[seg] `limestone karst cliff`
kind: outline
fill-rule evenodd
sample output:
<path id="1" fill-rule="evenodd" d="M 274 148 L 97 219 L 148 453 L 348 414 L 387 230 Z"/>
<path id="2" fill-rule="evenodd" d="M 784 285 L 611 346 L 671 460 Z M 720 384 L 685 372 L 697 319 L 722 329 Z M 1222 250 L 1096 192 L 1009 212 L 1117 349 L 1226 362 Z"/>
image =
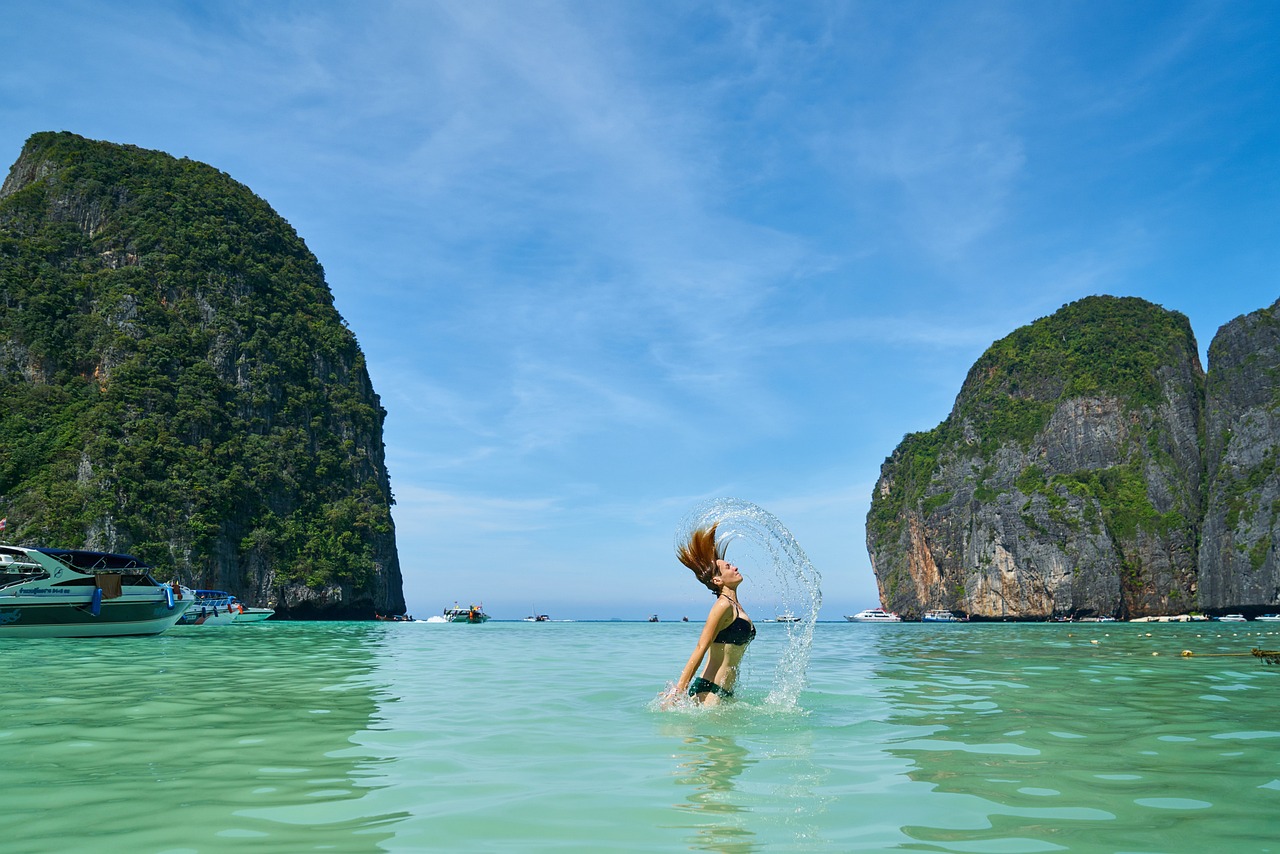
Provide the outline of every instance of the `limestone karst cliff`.
<path id="1" fill-rule="evenodd" d="M 336 309 L 319 263 L 292 228 L 249 189 L 208 165 L 130 146 L 91 141 L 68 133 L 41 133 L 30 138 L 0 190 L 0 516 L 8 517 L 7 541 L 132 552 L 191 585 L 228 589 L 250 604 L 270 604 L 287 616 L 345 618 L 404 611 L 382 436 L 384 413 L 369 378 L 361 350 Z"/>
<path id="2" fill-rule="evenodd" d="M 1127 616 L 1185 611 L 1199 602 L 1198 545 L 1201 517 L 1204 376 L 1187 318 L 1138 299 L 1092 297 L 1075 302 L 997 342 L 973 365 L 948 418 L 932 431 L 908 435 L 883 465 L 867 521 L 867 542 L 884 606 L 910 616 L 931 608 L 952 608 L 982 617 L 1037 619 L 1070 612 Z"/>
<path id="3" fill-rule="evenodd" d="M 1207 498 L 1200 554 L 1201 600 L 1205 607 L 1222 609 L 1249 605 L 1265 606 L 1280 603 L 1280 471 L 1280 300 L 1271 306 L 1233 320 L 1221 328 L 1210 345 L 1206 414 L 1206 446 Z"/>

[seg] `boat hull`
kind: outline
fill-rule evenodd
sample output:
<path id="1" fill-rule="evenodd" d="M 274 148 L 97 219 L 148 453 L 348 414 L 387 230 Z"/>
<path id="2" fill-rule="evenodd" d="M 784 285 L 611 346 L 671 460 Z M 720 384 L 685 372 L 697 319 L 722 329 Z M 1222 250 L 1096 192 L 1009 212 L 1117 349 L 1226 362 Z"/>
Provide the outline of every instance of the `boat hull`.
<path id="1" fill-rule="evenodd" d="M 235 623 L 235 615 L 223 612 L 200 611 L 198 606 L 194 606 L 179 622 L 180 625 L 201 625 L 205 626 L 228 625 Z"/>
<path id="2" fill-rule="evenodd" d="M 0 597 L 0 638 L 102 637 L 152 635 L 160 634 L 172 627 L 185 612 L 187 605 L 179 601 L 171 611 L 162 595 L 153 599 L 132 602 L 115 600 L 102 602 L 98 616 L 92 615 L 91 600 L 55 602 L 19 602 L 16 597 Z"/>

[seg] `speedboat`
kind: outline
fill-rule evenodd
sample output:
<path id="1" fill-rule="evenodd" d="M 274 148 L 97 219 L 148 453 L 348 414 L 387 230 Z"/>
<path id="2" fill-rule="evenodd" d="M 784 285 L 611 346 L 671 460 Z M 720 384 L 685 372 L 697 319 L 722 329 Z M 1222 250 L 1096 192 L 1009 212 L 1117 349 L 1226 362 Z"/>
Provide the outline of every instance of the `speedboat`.
<path id="1" fill-rule="evenodd" d="M 1280 622 L 1280 614 L 1267 614 L 1256 617 L 1254 621 L 1273 622 Z"/>
<path id="2" fill-rule="evenodd" d="M 472 605 L 467 608 L 456 607 L 443 609 L 443 620 L 437 620 L 429 617 L 428 622 L 441 622 L 479 624 L 491 618 L 484 613 L 481 606 Z"/>
<path id="3" fill-rule="evenodd" d="M 238 609 L 234 617 L 235 624 L 258 622 L 264 621 L 274 615 L 274 609 L 268 608 L 252 607 L 237 603 Z"/>
<path id="4" fill-rule="evenodd" d="M 887 612 L 880 608 L 870 608 L 862 611 L 854 615 L 846 615 L 846 620 L 853 622 L 882 623 L 896 623 L 901 622 L 901 618 L 895 613 Z"/>
<path id="5" fill-rule="evenodd" d="M 1232 622 L 1247 622 L 1247 619 L 1241 614 L 1228 614 L 1218 618 L 1219 621 Z"/>
<path id="6" fill-rule="evenodd" d="M 225 591 L 213 590 L 194 590 L 189 592 L 193 594 L 191 606 L 179 621 L 179 625 L 229 625 L 234 623 L 237 617 L 238 603 L 235 596 Z"/>
<path id="7" fill-rule="evenodd" d="M 922 622 L 960 622 L 964 621 L 949 610 L 943 609 L 934 609 L 926 612 L 922 617 Z"/>
<path id="8" fill-rule="evenodd" d="M 131 555 L 89 551 L 2 545 L 0 549 L 0 637 L 92 637 L 160 634 L 175 624 L 189 608 L 191 600 L 178 598 L 170 586 L 159 583 L 150 574 L 151 567 Z"/>
<path id="9" fill-rule="evenodd" d="M 187 590 L 183 588 L 184 592 L 192 594 L 193 600 L 190 608 L 178 623 L 182 625 L 222 625 L 239 624 L 264 621 L 274 615 L 274 609 L 246 606 L 236 596 L 225 591 L 213 590 Z"/>
<path id="10" fill-rule="evenodd" d="M 776 616 L 774 621 L 781 623 L 794 623 L 801 622 L 801 617 L 797 616 L 789 610 L 788 610 L 783 613 Z"/>
<path id="11" fill-rule="evenodd" d="M 543 614 L 537 614 L 525 617 L 523 621 L 530 622 L 546 622 L 550 621 L 549 615 Z"/>

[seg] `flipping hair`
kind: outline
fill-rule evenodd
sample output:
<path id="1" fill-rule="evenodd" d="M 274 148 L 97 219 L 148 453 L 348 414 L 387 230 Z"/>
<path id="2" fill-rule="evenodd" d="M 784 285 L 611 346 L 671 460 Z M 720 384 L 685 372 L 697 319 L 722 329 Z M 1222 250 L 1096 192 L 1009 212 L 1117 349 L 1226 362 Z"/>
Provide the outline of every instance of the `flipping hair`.
<path id="1" fill-rule="evenodd" d="M 711 580 L 719 573 L 716 563 L 716 559 L 724 559 L 727 542 L 716 543 L 717 522 L 708 528 L 697 529 L 692 532 L 688 542 L 677 547 L 677 556 L 681 563 L 693 571 L 698 580 L 704 584 L 712 593 L 719 595 L 722 589 Z"/>

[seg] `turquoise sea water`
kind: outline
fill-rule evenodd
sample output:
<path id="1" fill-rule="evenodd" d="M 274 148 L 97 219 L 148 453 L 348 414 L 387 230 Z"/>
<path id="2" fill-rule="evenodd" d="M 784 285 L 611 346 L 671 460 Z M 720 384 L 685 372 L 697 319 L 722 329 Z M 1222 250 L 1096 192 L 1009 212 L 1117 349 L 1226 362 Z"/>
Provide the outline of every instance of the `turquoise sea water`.
<path id="1" fill-rule="evenodd" d="M 271 623 L 220 628 L 180 627 L 153 639 L 0 641 L 5 690 L 0 695 L 0 852 L 81 850 L 142 852 L 619 851 L 826 852 L 904 850 L 972 852 L 1179 852 L 1280 850 L 1280 670 L 1247 656 L 1207 657 L 1280 646 L 1280 634 L 1264 625 L 817 624 L 803 689 L 777 692 L 775 663 L 789 646 L 785 625 L 760 623 L 736 704 L 718 709 L 658 710 L 652 700 L 685 662 L 700 625 L 674 623 L 490 623 L 484 625 Z"/>

